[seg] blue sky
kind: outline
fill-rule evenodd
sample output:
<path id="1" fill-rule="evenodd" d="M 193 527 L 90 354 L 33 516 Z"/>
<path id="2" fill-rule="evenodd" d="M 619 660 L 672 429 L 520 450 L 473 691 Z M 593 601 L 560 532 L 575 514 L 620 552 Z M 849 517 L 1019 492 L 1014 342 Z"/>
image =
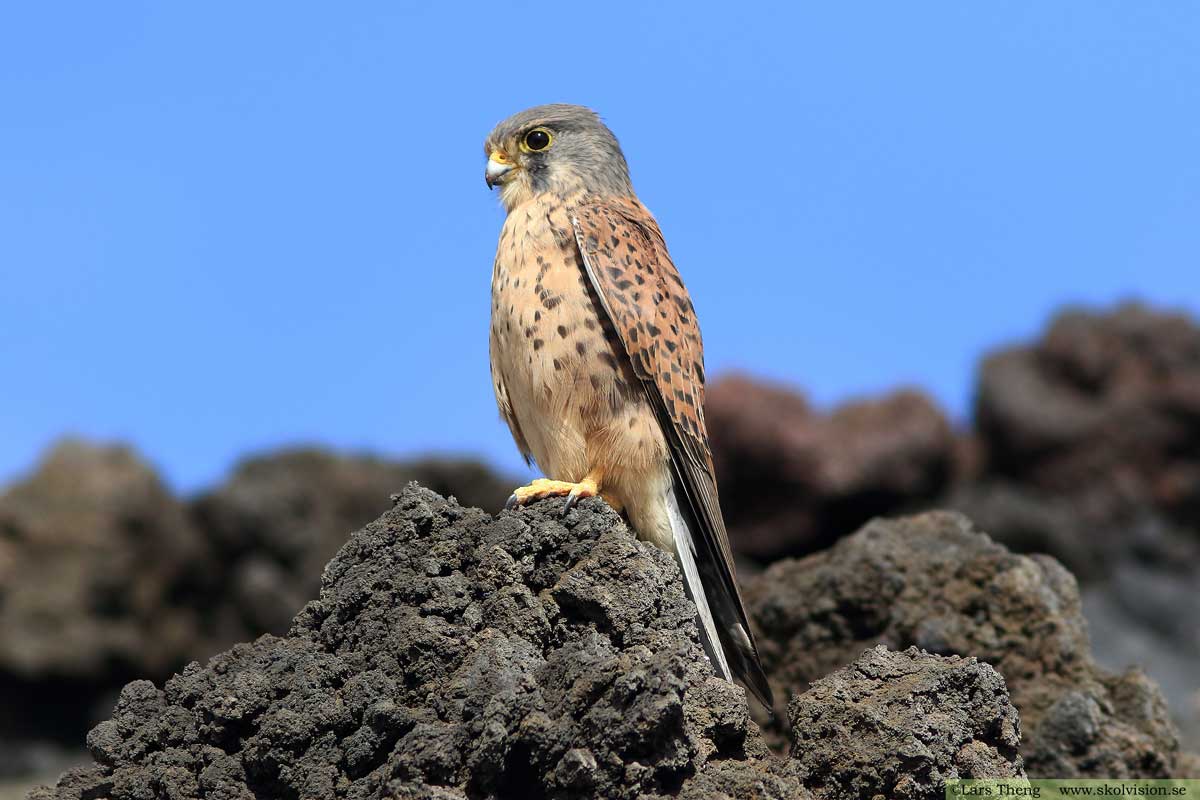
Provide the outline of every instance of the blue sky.
<path id="1" fill-rule="evenodd" d="M 710 375 L 737 368 L 801 385 L 821 405 L 903 384 L 924 386 L 960 419 L 968 412 L 973 366 L 985 349 L 1036 333 L 1052 309 L 1067 301 L 1104 305 L 1129 296 L 1200 312 L 1200 3 L 1087 1 L 1069 3 L 529 4 L 107 3 L 8 3 L 0 20 L 0 480 L 28 468 L 49 441 L 67 432 L 134 442 L 182 490 L 218 480 L 238 454 L 288 443 L 314 442 L 399 455 L 435 450 L 477 454 L 517 472 L 520 463 L 491 398 L 486 346 L 490 267 L 503 211 L 484 187 L 481 142 L 495 121 L 541 102 L 579 102 L 599 109 L 623 142 L 641 198 L 656 212 L 700 312 Z"/>

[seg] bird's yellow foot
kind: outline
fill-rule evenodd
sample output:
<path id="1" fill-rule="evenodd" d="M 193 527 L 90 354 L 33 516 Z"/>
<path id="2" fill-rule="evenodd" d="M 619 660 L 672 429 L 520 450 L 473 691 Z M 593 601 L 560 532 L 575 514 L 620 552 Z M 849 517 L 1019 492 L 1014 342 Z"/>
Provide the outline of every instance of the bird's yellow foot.
<path id="1" fill-rule="evenodd" d="M 600 492 L 597 481 L 590 476 L 577 483 L 545 479 L 536 479 L 528 485 L 516 488 L 506 503 L 505 508 L 510 509 L 541 499 L 554 496 L 567 496 L 563 509 L 564 516 L 581 498 L 597 496 Z"/>

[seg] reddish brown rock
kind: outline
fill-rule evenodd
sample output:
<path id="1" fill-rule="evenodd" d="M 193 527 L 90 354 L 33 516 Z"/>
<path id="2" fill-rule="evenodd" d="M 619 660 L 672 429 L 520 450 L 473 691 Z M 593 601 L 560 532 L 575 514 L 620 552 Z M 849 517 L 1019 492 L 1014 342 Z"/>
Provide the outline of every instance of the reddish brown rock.
<path id="1" fill-rule="evenodd" d="M 956 444 L 946 418 L 926 396 L 916 391 L 896 391 L 881 399 L 848 403 L 825 415 L 813 411 L 798 391 L 740 376 L 729 376 L 716 381 L 707 394 L 706 410 L 724 511 L 734 547 L 739 552 L 761 561 L 820 549 L 877 514 L 933 498 L 946 488 L 956 455 Z"/>

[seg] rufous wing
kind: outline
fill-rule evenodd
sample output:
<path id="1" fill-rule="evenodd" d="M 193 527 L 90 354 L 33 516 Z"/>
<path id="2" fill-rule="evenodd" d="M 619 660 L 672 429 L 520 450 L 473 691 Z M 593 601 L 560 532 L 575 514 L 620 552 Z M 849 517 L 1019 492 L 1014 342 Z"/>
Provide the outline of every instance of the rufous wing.
<path id="1" fill-rule="evenodd" d="M 605 198 L 585 200 L 572 210 L 572 225 L 590 283 L 657 415 L 670 451 L 672 469 L 682 496 L 683 511 L 695 522 L 694 549 L 708 602 L 717 620 L 721 644 L 735 674 L 771 709 L 771 690 L 761 669 L 736 581 L 734 563 L 720 509 L 703 411 L 704 387 L 703 346 L 694 308 L 655 219 L 636 198 Z"/>

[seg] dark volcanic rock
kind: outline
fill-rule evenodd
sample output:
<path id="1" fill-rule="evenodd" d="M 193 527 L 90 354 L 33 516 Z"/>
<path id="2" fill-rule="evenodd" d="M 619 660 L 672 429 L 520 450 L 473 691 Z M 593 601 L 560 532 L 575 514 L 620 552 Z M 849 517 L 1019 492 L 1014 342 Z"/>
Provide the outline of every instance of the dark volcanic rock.
<path id="1" fill-rule="evenodd" d="M 747 713 L 745 691 L 714 677 L 698 643 L 693 616 L 672 557 L 636 539 L 601 500 L 588 500 L 560 519 L 561 502 L 551 500 L 493 518 L 413 485 L 398 497 L 395 508 L 354 535 L 324 572 L 320 597 L 300 611 L 287 638 L 268 636 L 189 667 L 159 690 L 147 680 L 127 685 L 112 717 L 87 737 L 96 765 L 66 774 L 55 789 L 37 790 L 32 796 L 187 797 L 605 797 L 809 797 L 801 778 L 808 775 L 820 797 L 844 797 L 842 786 L 876 786 L 890 796 L 938 797 L 945 777 L 1018 774 L 1014 712 L 995 673 L 983 664 L 916 653 L 874 651 L 815 691 L 828 694 L 794 704 L 797 759 L 772 756 Z M 814 730 L 878 707 L 881 718 L 897 721 L 920 712 L 924 703 L 939 707 L 906 737 L 890 731 L 859 730 L 855 746 L 833 745 Z M 900 765 L 891 751 L 902 738 L 914 752 L 911 770 Z"/>
<path id="2" fill-rule="evenodd" d="M 1059 314 L 1041 340 L 1032 346 L 1009 349 L 985 359 L 981 372 L 976 408 L 976 423 L 986 443 L 989 473 L 1019 477 L 1024 484 L 1075 496 L 1085 491 L 1096 498 L 1094 512 L 1104 514 L 1132 506 L 1157 508 L 1192 523 L 1200 516 L 1200 328 L 1185 316 L 1157 313 L 1132 303 L 1105 315 L 1074 310 Z"/>
<path id="3" fill-rule="evenodd" d="M 993 777 L 1024 777 L 1019 755 L 1019 722 L 1002 678 L 992 668 L 973 659 L 942 658 L 911 648 L 902 653 L 889 652 L 881 645 L 865 653 L 854 663 L 815 682 L 808 691 L 794 698 L 789 707 L 792 752 L 801 766 L 801 777 L 817 797 L 853 800 L 878 796 L 892 798 L 942 798 L 947 778 L 970 778 L 985 773 Z"/>
<path id="4" fill-rule="evenodd" d="M 157 786 L 184 796 L 201 790 L 231 797 L 379 797 L 404 792 L 430 797 L 434 787 L 482 795 L 533 797 L 571 792 L 616 797 L 677 790 L 697 765 L 715 758 L 745 757 L 750 727 L 742 691 L 713 677 L 698 647 L 692 614 L 668 555 L 636 542 L 612 512 L 590 500 L 562 525 L 556 518 L 560 503 L 552 502 L 495 520 L 478 510 L 462 508 L 426 490 L 411 488 L 401 496 L 394 511 L 355 534 L 324 573 L 321 596 L 298 615 L 288 638 L 265 637 L 216 657 L 204 668 L 194 663 L 159 691 L 147 681 L 126 686 L 114 717 L 91 732 L 88 744 L 99 766 L 91 773 L 94 786 L 110 785 L 113 798 L 131 797 Z"/>
<path id="5" fill-rule="evenodd" d="M 141 674 L 166 675 L 202 635 L 197 610 L 171 602 L 172 593 L 206 551 L 200 533 L 190 525 L 184 506 L 171 496 L 151 468 L 125 447 L 94 448 L 71 440 L 54 448 L 31 477 L 0 494 L 0 778 L 36 769 L 58 747 L 77 746 L 83 732 L 98 719 L 97 703 L 107 701 L 123 683 Z"/>
<path id="6" fill-rule="evenodd" d="M 940 412 L 923 396 L 906 392 L 817 414 L 793 391 L 743 378 L 720 380 L 710 390 L 708 416 L 734 547 L 755 559 L 813 551 L 851 533 L 871 516 L 940 506 L 962 510 L 1000 543 L 1018 551 L 1050 553 L 1083 582 L 1095 659 L 1114 668 L 1140 663 L 1163 687 L 1194 748 L 1200 741 L 1200 508 L 1197 491 L 1200 470 L 1200 328 L 1184 317 L 1128 306 L 1109 313 L 1067 312 L 1039 340 L 989 358 L 979 380 L 977 429 L 954 438 Z M 44 739 L 76 743 L 119 686 L 136 676 L 161 681 L 182 664 L 266 631 L 284 634 L 297 607 L 316 593 L 319 569 L 353 530 L 384 511 L 388 494 L 413 478 L 471 504 L 496 509 L 512 485 L 469 461 L 397 463 L 300 451 L 245 462 L 225 484 L 195 501 L 174 499 L 136 456 L 119 448 L 93 448 L 75 443 L 57 450 L 33 476 L 0 495 L 0 779 L 57 756 Z M 1072 589 L 1057 601 L 1049 586 L 1069 583 L 1038 558 L 1032 600 L 976 576 L 953 586 L 973 588 L 970 603 L 934 576 L 918 579 L 914 557 L 895 555 L 899 567 L 879 567 L 880 584 L 840 577 L 834 597 L 860 596 L 877 619 L 851 614 L 854 604 L 830 607 L 812 587 L 787 611 L 798 630 L 777 632 L 774 647 L 792 647 L 776 665 L 797 688 L 843 664 L 876 641 L 1007 660 L 1000 668 L 1025 713 L 1028 761 L 1044 775 L 1063 759 L 1084 774 L 1100 774 L 1108 761 L 1135 764 L 1144 749 L 1147 774 L 1170 736 L 1160 734 L 1159 700 L 1136 673 L 1106 678 L 1088 660 Z M 762 779 L 744 760 L 727 759 L 703 768 L 684 784 L 698 798 L 720 776 Z M 939 611 L 912 588 L 893 615 L 888 586 L 896 580 L 923 587 L 954 613 Z M 957 561 L 933 552 L 929 562 L 956 569 L 983 556 Z M 996 626 L 995 619 L 1029 619 L 1029 627 Z M 823 571 L 840 556 L 838 550 L 813 561 Z M 1078 689 L 1095 703 L 1064 700 Z"/>
<path id="7" fill-rule="evenodd" d="M 123 684 L 138 676 L 162 680 L 185 663 L 266 631 L 285 633 L 295 610 L 316 593 L 322 567 L 354 530 L 388 508 L 390 492 L 418 478 L 472 502 L 498 508 L 509 491 L 508 483 L 474 462 L 437 460 L 403 463 L 301 450 L 246 461 L 222 487 L 190 503 L 173 497 L 152 468 L 129 449 L 67 441 L 54 448 L 29 477 L 0 493 L 0 778 L 24 774 L 65 746 L 77 746 Z"/>
<path id="8" fill-rule="evenodd" d="M 849 533 L 873 516 L 949 505 L 982 522 L 997 540 L 1018 548 L 1051 552 L 1084 579 L 1104 576 L 1113 564 L 1133 559 L 1186 569 L 1200 560 L 1200 325 L 1185 315 L 1158 312 L 1129 303 L 1109 312 L 1069 310 L 1057 315 L 1040 340 L 1000 351 L 984 359 L 977 384 L 973 431 L 956 439 L 939 408 L 918 392 L 896 392 L 880 399 L 847 404 L 826 415 L 816 414 L 796 390 L 736 375 L 713 384 L 706 408 L 725 509 L 735 550 L 758 560 L 810 553 Z"/>
<path id="9" fill-rule="evenodd" d="M 984 361 L 976 401 L 976 424 L 981 442 L 983 478 L 973 485 L 960 487 L 943 503 L 963 511 L 1007 545 L 1024 550 L 1042 550 L 1058 557 L 1087 584 L 1096 658 L 1115 667 L 1141 663 L 1163 686 L 1192 747 L 1200 745 L 1200 624 L 1196 623 L 1200 600 L 1200 429 L 1200 326 L 1184 315 L 1157 312 L 1130 303 L 1106 314 L 1078 310 L 1061 313 L 1037 342 L 999 352 Z"/>
<path id="10" fill-rule="evenodd" d="M 1139 305 L 1125 305 L 1110 313 L 1068 311 L 1059 315 L 1038 342 L 997 352 L 983 361 L 976 400 L 976 425 L 981 445 L 983 479 L 951 496 L 950 502 L 980 522 L 986 513 L 995 518 L 989 529 L 1004 542 L 1022 536 L 1032 545 L 1043 545 L 1084 578 L 1106 578 L 1118 564 L 1133 561 L 1156 564 L 1164 570 L 1187 571 L 1200 560 L 1200 328 L 1182 315 L 1154 313 Z"/>
<path id="11" fill-rule="evenodd" d="M 387 507 L 390 494 L 413 480 L 437 492 L 456 498 L 465 505 L 494 510 L 501 508 L 514 484 L 476 461 L 441 459 L 399 462 L 365 456 L 346 457 L 315 449 L 295 449 L 242 461 L 225 484 L 193 501 L 192 513 L 221 568 L 209 571 L 198 595 L 221 599 L 217 604 L 204 603 L 210 610 L 208 622 L 219 645 L 193 655 L 198 656 L 264 632 L 284 633 L 296 609 L 317 593 L 320 572 L 353 530 L 376 518 Z"/>
<path id="12" fill-rule="evenodd" d="M 205 553 L 201 535 L 189 523 L 185 509 L 162 484 L 153 470 L 126 447 L 95 448 L 73 440 L 54 447 L 31 477 L 0 494 L 0 630 L 0 671 L 23 677 L 48 676 L 91 677 L 118 666 L 155 673 L 175 664 L 180 650 L 197 637 L 195 614 L 165 601 L 188 567 Z"/>
<path id="13" fill-rule="evenodd" d="M 881 643 L 893 649 L 915 646 L 940 655 L 972 656 L 993 666 L 1004 678 L 1021 718 L 1025 766 L 1033 776 L 1168 777 L 1179 775 L 1177 736 L 1158 689 L 1137 670 L 1112 676 L 1092 662 L 1075 580 L 1049 556 L 1016 556 L 974 528 L 966 518 L 954 513 L 934 512 L 899 520 L 876 520 L 827 551 L 803 559 L 780 561 L 747 584 L 745 596 L 758 629 L 764 664 L 779 695 L 801 690 L 866 647 Z"/>
<path id="14" fill-rule="evenodd" d="M 707 393 L 706 410 L 724 511 L 735 549 L 760 561 L 810 552 L 825 546 L 875 516 L 906 504 L 931 499 L 946 488 L 955 456 L 955 442 L 946 418 L 925 395 L 912 391 L 897 391 L 881 399 L 847 403 L 827 415 L 816 414 L 797 391 L 734 375 L 717 380 Z"/>
<path id="15" fill-rule="evenodd" d="M 817 415 L 795 391 L 741 377 L 716 382 L 711 392 L 708 415 L 732 545 L 739 554 L 758 560 L 811 553 L 853 532 L 869 518 L 944 507 L 964 512 L 999 542 L 1021 553 L 1046 553 L 1060 560 L 1087 588 L 1095 618 L 1092 634 L 1096 660 L 1115 669 L 1141 664 L 1163 687 L 1191 748 L 1200 744 L 1200 626 L 1196 611 L 1200 596 L 1200 391 L 1200 325 L 1188 317 L 1129 304 L 1107 312 L 1069 310 L 1057 316 L 1038 340 L 998 352 L 984 361 L 978 379 L 974 427 L 952 438 L 939 411 L 920 396 L 899 394 Z"/>

